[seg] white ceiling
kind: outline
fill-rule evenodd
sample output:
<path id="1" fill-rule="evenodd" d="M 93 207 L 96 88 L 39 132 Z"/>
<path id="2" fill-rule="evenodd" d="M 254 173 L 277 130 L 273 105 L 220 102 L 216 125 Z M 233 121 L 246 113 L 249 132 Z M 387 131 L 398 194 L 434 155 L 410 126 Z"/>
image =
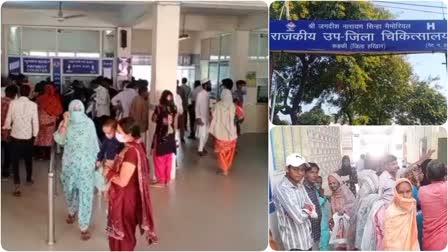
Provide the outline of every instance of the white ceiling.
<path id="1" fill-rule="evenodd" d="M 240 1 L 236 2 L 222 1 L 181 1 L 181 9 L 182 13 L 190 14 L 215 15 L 244 16 L 254 14 L 267 13 L 267 7 L 265 3 L 261 1 Z M 62 10 L 97 11 L 120 12 L 125 8 L 129 8 L 149 11 L 154 2 L 120 1 L 62 1 Z M 3 7 L 8 8 L 33 9 L 42 9 L 57 10 L 59 5 L 59 1 L 8 1 L 3 4 Z"/>

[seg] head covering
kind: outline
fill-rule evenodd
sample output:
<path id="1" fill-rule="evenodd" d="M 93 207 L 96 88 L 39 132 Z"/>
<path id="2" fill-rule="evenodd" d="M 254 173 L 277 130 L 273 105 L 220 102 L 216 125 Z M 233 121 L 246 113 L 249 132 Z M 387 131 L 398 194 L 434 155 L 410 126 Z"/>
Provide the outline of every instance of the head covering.
<path id="1" fill-rule="evenodd" d="M 230 90 L 224 89 L 221 94 L 221 101 L 215 104 L 215 108 L 213 112 L 212 120 L 210 124 L 210 133 L 214 136 L 219 140 L 231 141 L 237 139 L 237 134 L 235 122 L 236 108 L 233 102 L 232 94 Z"/>
<path id="2" fill-rule="evenodd" d="M 379 178 L 374 170 L 363 170 L 358 173 L 358 182 L 360 187 L 357 198 L 363 199 L 362 198 L 370 194 L 377 193 L 379 189 Z"/>
<path id="3" fill-rule="evenodd" d="M 360 188 L 356 198 L 353 210 L 354 213 L 351 219 L 350 218 L 351 227 L 348 238 L 351 244 L 355 244 L 356 238 L 359 235 L 358 242 L 358 246 L 361 246 L 362 231 L 363 231 L 369 211 L 373 203 L 372 199 L 378 200 L 379 196 L 377 193 L 379 186 L 379 179 L 375 171 L 371 170 L 363 170 L 358 173 L 358 181 Z"/>
<path id="4" fill-rule="evenodd" d="M 286 163 L 285 166 L 287 167 L 289 166 L 298 167 L 304 164 L 307 166 L 309 166 L 309 164 L 300 154 L 296 153 L 291 153 L 293 154 L 288 155 L 286 159 Z"/>
<path id="5" fill-rule="evenodd" d="M 85 108 L 83 103 L 79 100 L 73 100 L 69 105 L 69 114 L 70 112 L 69 123 L 72 125 L 78 125 L 84 123 L 86 123 L 90 120 L 85 113 Z"/>
<path id="6" fill-rule="evenodd" d="M 394 189 L 394 199 L 392 204 L 387 209 L 385 214 L 384 231 L 384 250 L 405 250 L 403 251 L 419 250 L 417 225 L 416 220 L 416 201 L 412 197 L 408 199 L 400 196 L 397 191 L 397 186 L 403 183 L 408 183 L 411 189 L 413 184 L 407 179 L 401 178 L 396 181 Z"/>
<path id="7" fill-rule="evenodd" d="M 39 96 L 36 100 L 36 102 L 39 108 L 43 110 L 48 114 L 51 116 L 55 116 L 57 117 L 61 115 L 63 111 L 61 100 L 59 96 L 56 91 L 55 87 L 51 84 L 47 84 L 44 88 L 43 95 Z"/>
<path id="8" fill-rule="evenodd" d="M 344 184 L 341 177 L 335 173 L 332 174 L 328 176 L 330 177 L 330 176 L 334 178 L 338 181 L 340 186 L 337 190 L 332 192 L 331 199 L 331 206 L 332 212 L 333 214 L 339 211 L 344 211 L 347 215 L 351 217 L 353 214 L 353 210 L 355 201 L 355 197 L 348 187 Z"/>
<path id="9" fill-rule="evenodd" d="M 205 84 L 206 83 L 211 81 L 208 79 L 202 79 L 201 82 L 201 84 Z"/>

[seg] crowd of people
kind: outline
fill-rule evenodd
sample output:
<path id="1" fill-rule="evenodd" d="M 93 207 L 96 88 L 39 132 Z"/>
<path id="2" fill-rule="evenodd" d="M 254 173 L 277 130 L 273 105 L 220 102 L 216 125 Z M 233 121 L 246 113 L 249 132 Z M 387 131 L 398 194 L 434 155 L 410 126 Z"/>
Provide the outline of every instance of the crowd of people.
<path id="1" fill-rule="evenodd" d="M 49 159 L 51 148 L 55 142 L 63 148 L 61 180 L 68 210 L 67 223 L 72 224 L 77 220 L 83 241 L 91 238 L 89 230 L 95 191 L 101 194 L 107 194 L 108 203 L 107 224 L 110 250 L 133 250 L 136 244 L 135 231 L 137 225 L 150 244 L 157 241 L 154 226 L 149 187 L 166 187 L 170 181 L 172 165 L 178 146 L 185 143 L 184 134 L 190 125 L 190 139 L 199 138 L 198 153 L 201 157 L 207 154 L 206 145 L 209 133 L 213 136 L 220 174 L 227 175 L 234 159 L 239 132 L 238 125 L 244 120 L 243 103 L 244 81 L 239 81 L 238 87 L 233 91 L 233 81 L 229 79 L 222 80 L 222 90 L 219 101 L 211 108 L 209 94 L 211 90 L 210 80 L 196 81 L 192 92 L 186 78 L 182 78 L 182 85 L 178 85 L 176 94 L 164 89 L 151 116 L 148 88 L 148 82 L 139 80 L 124 81 L 124 90 L 117 92 L 113 87 L 110 79 L 99 77 L 90 83 L 90 88 L 85 88 L 80 81 L 73 81 L 70 89 L 61 95 L 58 86 L 48 80 L 33 86 L 22 75 L 1 83 L 7 83 L 2 89 L 2 148 L 4 152 L 4 162 L 2 166 L 2 181 L 10 178 L 9 167 L 11 163 L 14 180 L 14 196 L 21 197 L 19 161 L 25 159 L 27 185 L 33 184 L 33 153 L 36 159 Z M 155 125 L 155 132 L 151 142 L 147 141 L 146 134 L 150 126 L 150 119 Z M 154 179 L 150 174 L 149 156 L 152 156 L 154 163 Z M 146 144 L 151 145 L 151 153 L 147 153 Z"/>
<path id="2" fill-rule="evenodd" d="M 286 175 L 273 190 L 273 198 L 278 219 L 278 228 L 282 244 L 285 250 L 360 250 L 365 251 L 388 250 L 402 251 L 417 250 L 444 250 L 447 245 L 447 170 L 446 164 L 430 158 L 434 151 L 430 150 L 422 156 L 420 160 L 401 169 L 395 156 L 387 155 L 373 162 L 367 162 L 357 169 L 352 166 L 348 156 L 343 156 L 341 169 L 327 176 L 329 192 L 323 190 L 323 178 L 319 176 L 320 169 L 318 164 L 306 161 L 300 154 L 292 153 L 286 159 Z"/>

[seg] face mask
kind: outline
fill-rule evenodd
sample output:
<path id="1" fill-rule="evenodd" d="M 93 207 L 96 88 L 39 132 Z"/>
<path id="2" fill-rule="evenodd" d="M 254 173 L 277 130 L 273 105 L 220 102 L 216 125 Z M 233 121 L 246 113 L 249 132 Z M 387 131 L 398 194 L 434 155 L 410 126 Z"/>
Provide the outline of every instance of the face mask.
<path id="1" fill-rule="evenodd" d="M 105 136 L 109 139 L 111 139 L 115 136 L 112 134 L 107 134 Z"/>
<path id="2" fill-rule="evenodd" d="M 115 136 L 118 141 L 122 143 L 125 143 L 126 142 L 125 139 L 124 135 L 120 134 L 121 133 L 116 133 Z"/>
<path id="3" fill-rule="evenodd" d="M 245 87 L 241 87 L 241 93 L 244 95 L 248 94 L 247 93 L 247 88 Z"/>
<path id="4" fill-rule="evenodd" d="M 322 189 L 321 188 L 321 184 L 319 183 L 315 183 L 315 188 L 318 190 Z"/>

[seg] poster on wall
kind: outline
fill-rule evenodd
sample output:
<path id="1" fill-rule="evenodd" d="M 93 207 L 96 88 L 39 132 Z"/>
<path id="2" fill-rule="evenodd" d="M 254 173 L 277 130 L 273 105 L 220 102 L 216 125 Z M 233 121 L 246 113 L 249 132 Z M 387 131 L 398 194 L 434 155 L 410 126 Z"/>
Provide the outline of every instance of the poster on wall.
<path id="1" fill-rule="evenodd" d="M 20 57 L 8 57 L 8 71 L 9 75 L 19 75 L 21 70 L 20 65 L 21 67 L 20 61 Z"/>
<path id="2" fill-rule="evenodd" d="M 119 58 L 118 71 L 118 76 L 122 77 L 126 77 L 130 78 L 132 69 L 131 60 L 131 58 L 121 57 L 123 58 Z"/>
<path id="3" fill-rule="evenodd" d="M 61 59 L 57 58 L 53 58 L 52 60 L 53 62 L 53 66 L 52 79 L 55 84 L 55 85 L 60 86 L 61 84 Z"/>
<path id="4" fill-rule="evenodd" d="M 249 86 L 255 87 L 256 85 L 256 72 L 254 71 L 249 71 L 251 72 L 247 72 L 246 77 L 246 85 Z"/>
<path id="5" fill-rule="evenodd" d="M 22 59 L 23 65 L 23 73 L 26 74 L 50 74 L 51 71 L 50 66 L 51 68 L 51 63 L 49 58 L 33 58 L 25 57 Z"/>
<path id="6" fill-rule="evenodd" d="M 63 59 L 63 74 L 76 74 L 99 75 L 99 60 L 97 59 Z"/>
<path id="7" fill-rule="evenodd" d="M 103 59 L 102 62 L 102 76 L 106 78 L 112 79 L 113 71 L 113 59 Z"/>

